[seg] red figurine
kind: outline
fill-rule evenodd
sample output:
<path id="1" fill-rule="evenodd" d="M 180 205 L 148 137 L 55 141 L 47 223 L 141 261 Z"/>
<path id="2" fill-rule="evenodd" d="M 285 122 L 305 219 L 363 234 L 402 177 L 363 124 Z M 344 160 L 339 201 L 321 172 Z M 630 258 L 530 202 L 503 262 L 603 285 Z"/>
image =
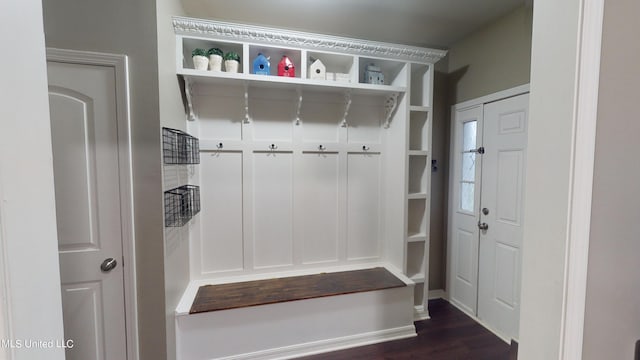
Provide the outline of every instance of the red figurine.
<path id="1" fill-rule="evenodd" d="M 295 67 L 292 61 L 285 55 L 284 55 L 278 65 L 278 76 L 291 77 L 295 77 Z"/>

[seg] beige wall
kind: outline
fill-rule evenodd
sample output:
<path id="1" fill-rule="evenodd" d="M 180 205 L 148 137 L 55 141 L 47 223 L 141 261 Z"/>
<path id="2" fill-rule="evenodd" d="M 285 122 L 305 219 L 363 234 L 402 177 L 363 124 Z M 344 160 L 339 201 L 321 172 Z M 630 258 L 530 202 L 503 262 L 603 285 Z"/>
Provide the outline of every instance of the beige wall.
<path id="1" fill-rule="evenodd" d="M 57 238 L 51 138 L 42 16 L 41 0 L 1 0 L 0 5 L 0 42 L 3 48 L 3 55 L 0 59 L 0 71 L 2 78 L 0 85 L 0 235 L 0 296 L 0 336 L 1 340 L 37 341 L 64 340 Z M 61 360 L 66 356 L 62 348 L 48 348 L 26 347 L 10 349 L 6 346 L 0 346 L 0 358 L 18 360 L 44 359 Z"/>
<path id="2" fill-rule="evenodd" d="M 158 74 L 156 20 L 155 0 L 43 0 L 46 45 L 51 47 L 125 54 L 129 57 L 130 92 L 131 98 L 131 134 L 132 138 L 135 220 L 136 269 L 137 277 L 140 355 L 140 359 L 164 359 L 166 355 L 164 263 L 160 133 L 158 89 Z"/>
<path id="3" fill-rule="evenodd" d="M 450 104 L 454 104 L 524 84 L 529 83 L 531 50 L 532 8 L 524 5 L 450 47 L 448 55 L 448 64 L 450 87 Z"/>
<path id="4" fill-rule="evenodd" d="M 636 0 L 605 1 L 598 111 L 590 241 L 583 351 L 583 359 L 633 359 L 634 344 L 640 337 L 640 241 L 636 225 L 640 216 L 640 193 L 637 188 L 640 183 L 640 170 L 635 149 L 640 129 L 637 112 L 637 105 L 640 94 L 637 81 L 640 77 L 640 70 L 637 60 L 640 56 L 640 43 L 637 39 L 640 29 L 637 17 L 640 12 L 640 3 Z"/>

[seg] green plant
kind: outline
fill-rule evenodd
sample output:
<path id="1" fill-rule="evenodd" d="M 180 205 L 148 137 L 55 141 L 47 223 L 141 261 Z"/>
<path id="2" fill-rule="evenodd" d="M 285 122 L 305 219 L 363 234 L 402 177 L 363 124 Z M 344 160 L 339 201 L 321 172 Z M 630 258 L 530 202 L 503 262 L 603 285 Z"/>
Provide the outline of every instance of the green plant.
<path id="1" fill-rule="evenodd" d="M 207 55 L 218 55 L 222 57 L 223 55 L 223 51 L 221 49 L 217 48 L 211 48 L 207 51 Z"/>
<path id="2" fill-rule="evenodd" d="M 234 60 L 239 62 L 240 61 L 240 57 L 236 52 L 230 51 L 232 52 L 227 52 L 224 56 L 224 60 Z"/>
<path id="3" fill-rule="evenodd" d="M 192 51 L 192 56 L 207 56 L 207 51 L 205 49 L 199 48 L 197 48 Z"/>

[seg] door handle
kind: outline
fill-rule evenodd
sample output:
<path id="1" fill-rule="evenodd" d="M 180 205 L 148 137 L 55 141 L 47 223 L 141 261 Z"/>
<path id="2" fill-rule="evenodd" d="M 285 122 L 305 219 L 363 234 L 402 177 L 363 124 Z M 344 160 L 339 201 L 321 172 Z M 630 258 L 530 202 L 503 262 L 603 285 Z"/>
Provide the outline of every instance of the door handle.
<path id="1" fill-rule="evenodd" d="M 101 271 L 105 272 L 109 272 L 114 269 L 117 265 L 117 261 L 115 259 L 111 258 L 108 258 L 104 260 L 100 266 Z"/>
<path id="2" fill-rule="evenodd" d="M 488 230 L 489 227 L 487 223 L 483 222 L 482 223 L 478 222 L 478 228 L 481 230 L 486 230 L 484 231 Z"/>

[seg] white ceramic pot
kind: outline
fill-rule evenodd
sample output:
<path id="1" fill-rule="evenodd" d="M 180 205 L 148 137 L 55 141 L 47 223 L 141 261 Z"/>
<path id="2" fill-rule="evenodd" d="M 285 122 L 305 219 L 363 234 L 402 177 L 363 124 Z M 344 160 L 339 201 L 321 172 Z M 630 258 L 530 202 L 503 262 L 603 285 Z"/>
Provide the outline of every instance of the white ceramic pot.
<path id="1" fill-rule="evenodd" d="M 209 64 L 209 60 L 206 56 L 196 55 L 197 56 L 193 56 L 194 69 L 197 70 L 207 70 Z"/>
<path id="2" fill-rule="evenodd" d="M 237 73 L 238 71 L 239 66 L 239 62 L 234 60 L 225 60 L 224 62 L 225 66 L 225 70 L 226 72 L 230 72 Z"/>
<path id="3" fill-rule="evenodd" d="M 209 70 L 218 72 L 222 71 L 222 65 L 223 57 L 219 55 L 213 54 L 209 56 Z"/>

